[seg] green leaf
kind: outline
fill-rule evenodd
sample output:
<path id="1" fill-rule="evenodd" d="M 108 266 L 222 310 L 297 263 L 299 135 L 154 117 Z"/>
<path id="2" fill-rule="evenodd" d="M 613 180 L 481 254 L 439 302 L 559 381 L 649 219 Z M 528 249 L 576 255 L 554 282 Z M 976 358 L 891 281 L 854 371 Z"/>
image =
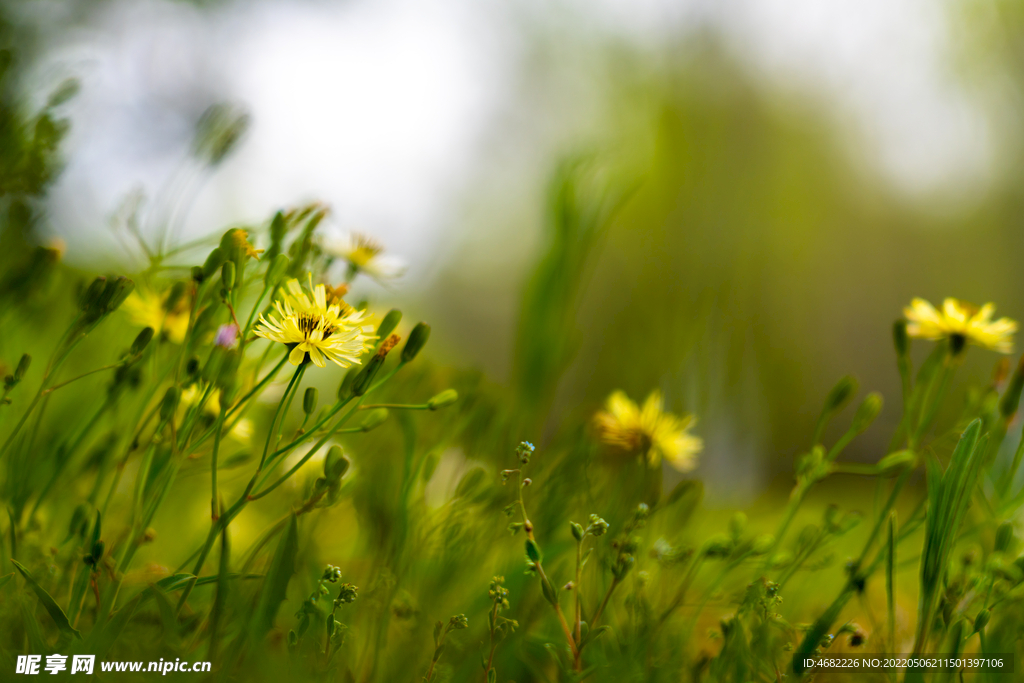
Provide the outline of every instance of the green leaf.
<path id="1" fill-rule="evenodd" d="M 0 590 L 15 576 L 14 572 L 0 577 Z"/>
<path id="2" fill-rule="evenodd" d="M 289 520 L 287 529 L 278 544 L 262 587 L 252 623 L 251 635 L 253 640 L 261 641 L 272 628 L 274 619 L 281 603 L 285 600 L 288 584 L 295 571 L 295 561 L 298 550 L 298 539 L 297 518 L 293 514 Z"/>
<path id="3" fill-rule="evenodd" d="M 81 638 L 80 632 L 73 628 L 64 612 L 45 589 L 37 582 L 29 571 L 18 562 L 12 559 L 12 563 L 33 590 L 63 635 L 69 638 Z"/>

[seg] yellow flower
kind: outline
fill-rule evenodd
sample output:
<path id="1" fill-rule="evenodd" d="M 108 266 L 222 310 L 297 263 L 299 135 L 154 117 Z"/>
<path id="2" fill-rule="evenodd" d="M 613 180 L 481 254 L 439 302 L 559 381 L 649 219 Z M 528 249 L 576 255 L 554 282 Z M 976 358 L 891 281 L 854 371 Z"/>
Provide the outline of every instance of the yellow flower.
<path id="1" fill-rule="evenodd" d="M 261 315 L 255 334 L 269 340 L 289 345 L 291 349 L 289 360 L 293 365 L 301 365 L 307 353 L 312 362 L 319 367 L 325 367 L 327 359 L 345 368 L 358 363 L 362 354 L 374 340 L 372 326 L 365 325 L 366 314 L 347 305 L 333 289 L 329 294 L 326 286 L 322 284 L 313 287 L 311 277 L 307 291 L 294 278 L 287 283 L 280 299 L 274 303 L 279 317 Z"/>
<path id="2" fill-rule="evenodd" d="M 204 392 L 197 384 L 194 384 L 181 393 L 178 409 L 178 421 L 182 420 L 189 409 L 201 399 Z M 233 425 L 228 435 L 238 441 L 244 443 L 249 442 L 253 432 L 253 423 L 247 418 L 227 420 L 226 424 Z M 220 398 L 220 390 L 214 388 L 210 393 L 203 407 L 203 414 L 209 418 L 216 418 L 219 414 L 221 409 Z"/>
<path id="3" fill-rule="evenodd" d="M 152 327 L 156 334 L 163 333 L 167 339 L 177 344 L 182 343 L 187 332 L 189 320 L 189 311 L 186 297 L 181 295 L 168 311 L 168 298 L 172 292 L 160 295 L 150 290 L 137 287 L 121 305 L 135 324 Z"/>
<path id="4" fill-rule="evenodd" d="M 992 319 L 995 309 L 994 304 L 988 303 L 981 307 L 953 298 L 945 298 L 941 312 L 924 299 L 916 298 L 903 310 L 908 320 L 907 332 L 912 337 L 934 340 L 946 338 L 959 338 L 959 342 L 968 342 L 1003 353 L 1013 353 L 1013 335 L 1018 329 L 1017 322 L 1005 317 L 997 320 Z"/>
<path id="5" fill-rule="evenodd" d="M 347 260 L 353 275 L 355 271 L 362 271 L 379 281 L 389 280 L 401 276 L 405 269 L 405 265 L 402 260 L 392 256 L 384 255 L 384 246 L 372 238 L 356 233 L 352 233 L 339 237 L 322 237 L 321 246 L 322 250 L 330 256 Z"/>
<path id="6" fill-rule="evenodd" d="M 599 436 L 606 443 L 643 456 L 651 466 L 656 466 L 663 457 L 679 471 L 689 471 L 695 468 L 697 455 L 704 447 L 701 439 L 689 433 L 690 428 L 697 422 L 692 414 L 681 418 L 663 411 L 663 403 L 661 393 L 655 389 L 648 397 L 641 408 L 621 391 L 614 391 L 607 400 L 605 409 L 595 414 L 594 423 Z"/>

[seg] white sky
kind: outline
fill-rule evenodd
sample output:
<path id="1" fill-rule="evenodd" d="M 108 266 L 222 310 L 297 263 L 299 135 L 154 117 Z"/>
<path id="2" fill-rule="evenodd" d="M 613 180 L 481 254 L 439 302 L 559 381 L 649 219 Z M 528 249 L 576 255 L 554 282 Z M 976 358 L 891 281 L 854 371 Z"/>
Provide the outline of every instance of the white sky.
<path id="1" fill-rule="evenodd" d="M 538 26 L 563 35 L 570 49 L 577 33 L 595 32 L 637 42 L 654 50 L 697 26 L 715 26 L 755 72 L 796 90 L 820 93 L 854 131 L 863 156 L 898 187 L 913 194 L 965 189 L 984 181 L 993 157 L 986 115 L 953 79 L 947 57 L 951 42 L 946 3 L 924 0 L 712 0 L 681 2 L 661 0 L 353 0 L 335 3 L 270 0 L 229 5 L 205 15 L 181 3 L 135 0 L 115 4 L 53 49 L 43 77 L 80 76 L 84 89 L 70 107 L 73 123 L 67 167 L 53 196 L 52 229 L 70 244 L 69 258 L 97 256 L 109 251 L 113 241 L 95 228 L 104 226 L 122 198 L 139 184 L 151 198 L 184 159 L 194 121 L 206 105 L 223 98 L 246 105 L 254 123 L 242 149 L 222 166 L 201 192 L 184 228 L 194 235 L 236 222 L 263 220 L 276 208 L 318 198 L 334 206 L 337 225 L 371 232 L 422 264 L 433 262 L 463 192 L 484 162 L 482 140 L 518 107 L 526 155 L 540 160 L 572 145 L 572 124 L 559 128 L 564 139 L 529 135 L 529 119 L 581 117 L 578 108 L 551 110 L 516 102 L 530 30 Z"/>

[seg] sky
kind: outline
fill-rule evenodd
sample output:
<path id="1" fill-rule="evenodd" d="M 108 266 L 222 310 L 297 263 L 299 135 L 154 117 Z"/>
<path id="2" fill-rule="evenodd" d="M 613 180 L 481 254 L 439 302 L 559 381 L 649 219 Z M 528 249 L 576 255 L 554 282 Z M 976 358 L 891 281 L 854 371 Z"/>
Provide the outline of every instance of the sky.
<path id="1" fill-rule="evenodd" d="M 160 219 L 160 202 L 186 185 L 195 205 L 180 220 L 183 235 L 194 236 L 240 222 L 263 220 L 278 208 L 317 198 L 333 206 L 330 230 L 362 230 L 378 237 L 412 262 L 409 279 L 430 278 L 458 238 L 456 229 L 469 187 L 480 192 L 480 177 L 492 178 L 490 193 L 511 202 L 531 201 L 532 184 L 519 175 L 545 176 L 555 157 L 595 135 L 586 81 L 599 76 L 588 70 L 584 47 L 605 40 L 624 41 L 657 55 L 693 32 L 712 28 L 758 78 L 825 102 L 849 135 L 851 155 L 908 196 L 969 195 L 988 180 L 994 156 L 984 99 L 958 79 L 950 57 L 957 46 L 955 5 L 925 0 L 886 1 L 744 0 L 667 2 L 663 0 L 350 0 L 336 3 L 287 0 L 227 3 L 207 10 L 161 0 L 114 1 L 55 39 L 38 71 L 43 84 L 74 75 L 82 81 L 81 94 L 67 106 L 73 122 L 65 170 L 52 197 L 50 230 L 69 244 L 69 258 L 128 257 L 103 228 L 131 193 L 143 196 L 143 225 Z M 253 124 L 240 149 L 212 174 L 200 174 L 186 161 L 193 125 L 206 106 L 223 99 L 248 110 Z M 563 50 L 549 77 L 562 96 L 523 98 L 538 34 Z M 506 141 L 500 162 L 491 157 L 495 139 Z"/>

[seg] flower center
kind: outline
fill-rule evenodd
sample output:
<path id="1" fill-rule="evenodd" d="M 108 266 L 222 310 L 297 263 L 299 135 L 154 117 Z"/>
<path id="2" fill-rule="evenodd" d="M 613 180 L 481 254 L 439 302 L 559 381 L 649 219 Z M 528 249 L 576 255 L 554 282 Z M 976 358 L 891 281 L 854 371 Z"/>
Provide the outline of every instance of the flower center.
<path id="1" fill-rule="evenodd" d="M 331 336 L 336 328 L 326 323 L 322 316 L 306 313 L 298 315 L 298 326 L 308 340 L 314 331 L 319 330 L 323 331 L 322 339 L 325 340 Z"/>

